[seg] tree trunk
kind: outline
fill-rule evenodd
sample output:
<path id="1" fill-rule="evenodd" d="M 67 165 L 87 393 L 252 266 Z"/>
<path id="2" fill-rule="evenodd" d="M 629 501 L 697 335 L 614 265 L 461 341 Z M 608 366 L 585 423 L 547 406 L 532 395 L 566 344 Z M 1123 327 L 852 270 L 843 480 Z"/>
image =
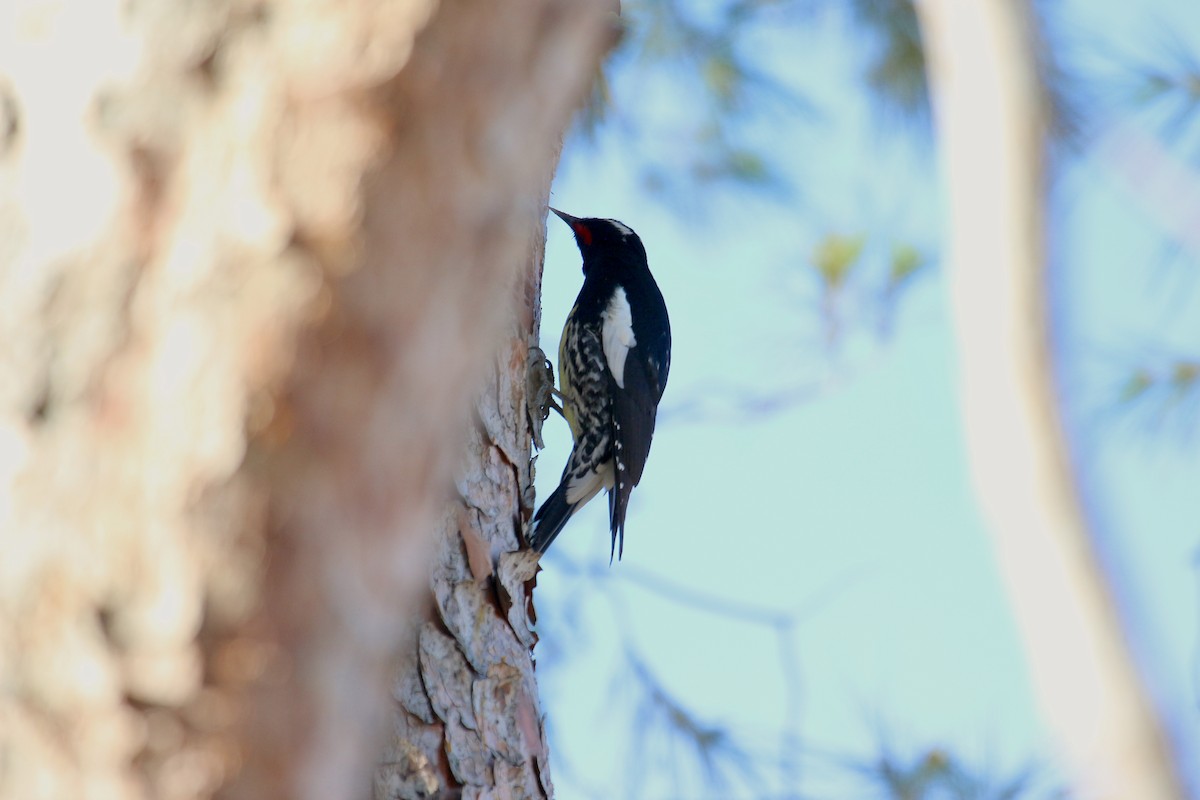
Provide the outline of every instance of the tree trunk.
<path id="1" fill-rule="evenodd" d="M 288 0 L 140 3 L 99 0 L 70 4 L 17 2 L 0 9 L 0 550 L 0 796 L 18 798 L 246 797 L 359 798 L 367 795 L 391 709 L 387 693 L 402 646 L 417 647 L 427 706 L 401 683 L 402 714 L 375 789 L 384 796 L 497 796 L 535 796 L 543 750 L 528 648 L 523 575 L 509 570 L 530 477 L 524 403 L 526 344 L 535 330 L 544 199 L 563 130 L 613 34 L 602 3 L 577 0 L 303 2 Z M 422 622 L 432 555 L 439 624 Z M 453 510 L 443 510 L 464 443 L 468 451 Z M 476 736 L 472 759 L 461 756 L 465 728 Z M 495 562 L 501 592 L 486 578 Z"/>
<path id="2" fill-rule="evenodd" d="M 1094 545 L 1075 483 L 1058 411 L 1043 242 L 1043 98 L 1036 67 L 1037 42 L 1032 12 L 1026 0 L 929 0 L 916 4 L 929 54 L 930 81 L 951 209 L 950 278 L 959 349 L 963 415 L 977 493 L 992 525 L 994 545 L 1041 706 L 1085 798 L 1168 800 L 1183 795 L 1161 726 L 1145 693 L 1122 632 L 1120 616 Z"/>

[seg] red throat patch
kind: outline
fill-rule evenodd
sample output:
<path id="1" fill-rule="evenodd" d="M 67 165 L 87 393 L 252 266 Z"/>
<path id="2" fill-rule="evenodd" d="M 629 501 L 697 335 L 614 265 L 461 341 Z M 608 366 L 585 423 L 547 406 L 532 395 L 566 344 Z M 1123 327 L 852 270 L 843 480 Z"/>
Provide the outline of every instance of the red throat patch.
<path id="1" fill-rule="evenodd" d="M 584 245 L 589 246 L 592 244 L 592 234 L 589 228 L 581 222 L 576 221 L 572 226 L 577 236 Z"/>

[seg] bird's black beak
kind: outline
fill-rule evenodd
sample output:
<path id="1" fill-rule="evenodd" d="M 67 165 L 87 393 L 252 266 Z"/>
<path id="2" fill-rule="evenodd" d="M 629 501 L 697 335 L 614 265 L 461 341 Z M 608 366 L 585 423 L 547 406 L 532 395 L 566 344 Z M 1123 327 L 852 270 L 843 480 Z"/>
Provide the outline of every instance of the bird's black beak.
<path id="1" fill-rule="evenodd" d="M 593 245 L 593 234 L 586 223 L 581 219 L 565 213 L 551 207 L 547 207 L 554 213 L 564 221 L 572 230 L 574 234 L 576 242 L 582 252 Z"/>

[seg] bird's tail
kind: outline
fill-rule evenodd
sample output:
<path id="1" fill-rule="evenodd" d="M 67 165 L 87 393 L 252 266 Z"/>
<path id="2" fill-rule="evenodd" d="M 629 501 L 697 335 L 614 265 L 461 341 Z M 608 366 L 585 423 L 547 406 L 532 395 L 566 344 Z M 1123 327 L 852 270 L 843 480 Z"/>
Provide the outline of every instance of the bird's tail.
<path id="1" fill-rule="evenodd" d="M 529 543 L 532 548 L 540 553 L 544 553 L 564 527 L 577 508 L 579 504 L 569 504 L 566 498 L 567 489 L 564 481 L 547 499 L 537 511 L 534 517 L 533 528 L 529 538 Z"/>
<path id="2" fill-rule="evenodd" d="M 610 553 L 610 566 L 615 555 L 618 561 L 623 555 L 623 546 L 626 514 L 632 485 L 621 482 L 618 475 L 617 483 L 609 492 L 609 508 L 610 528 L 612 539 L 612 547 Z"/>

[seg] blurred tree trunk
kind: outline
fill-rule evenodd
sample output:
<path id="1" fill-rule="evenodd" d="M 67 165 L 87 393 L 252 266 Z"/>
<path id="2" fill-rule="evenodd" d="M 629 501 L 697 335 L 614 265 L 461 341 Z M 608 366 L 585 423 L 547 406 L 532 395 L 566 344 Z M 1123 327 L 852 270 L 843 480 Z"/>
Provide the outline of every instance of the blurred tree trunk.
<path id="1" fill-rule="evenodd" d="M 602 0 L 352 0 L 227 0 L 147 3 L 16 0 L 0 9 L 0 685 L 0 796 L 8 798 L 363 798 L 374 784 L 381 796 L 504 797 L 538 796 L 544 752 L 528 645 L 524 572 L 511 568 L 530 478 L 524 399 L 527 343 L 535 332 L 544 201 L 562 133 L 613 33 Z M 401 661 L 411 666 L 393 694 L 402 706 L 388 746 L 389 689 Z M 436 622 L 427 609 L 433 558 Z"/>
<path id="2" fill-rule="evenodd" d="M 1058 410 L 1043 240 L 1044 99 L 1036 65 L 1040 44 L 1028 0 L 929 0 L 916 4 L 929 54 L 930 82 L 950 202 L 951 288 L 959 348 L 963 414 L 976 488 L 993 528 L 995 549 L 1042 708 L 1085 798 L 1165 800 L 1184 796 L 1162 728 L 1144 690 L 1122 630 L 1120 613 L 1096 551 L 1076 485 Z"/>

